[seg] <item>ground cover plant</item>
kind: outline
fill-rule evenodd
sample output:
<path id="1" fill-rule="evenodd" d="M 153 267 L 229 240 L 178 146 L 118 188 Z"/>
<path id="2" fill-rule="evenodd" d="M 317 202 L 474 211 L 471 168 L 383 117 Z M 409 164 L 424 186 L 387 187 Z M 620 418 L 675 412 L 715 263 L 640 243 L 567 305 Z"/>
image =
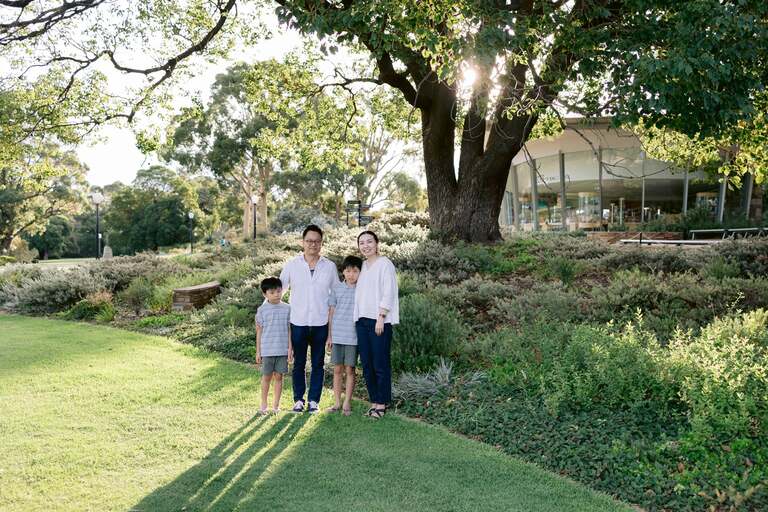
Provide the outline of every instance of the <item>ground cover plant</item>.
<path id="1" fill-rule="evenodd" d="M 765 339 L 754 334 L 768 306 L 768 240 L 730 241 L 704 248 L 631 248 L 607 245 L 578 234 L 520 234 L 494 245 L 455 244 L 432 237 L 419 216 L 401 215 L 377 220 L 371 227 L 381 234 L 381 249 L 398 265 L 403 323 L 396 331 L 392 361 L 405 383 L 399 410 L 469 435 L 650 510 L 759 510 L 767 508 L 766 483 L 765 405 L 767 400 Z M 31 266 L 7 265 L 0 271 L 0 301 L 9 309 L 36 314 L 63 310 L 68 318 L 96 318 L 88 301 L 99 295 L 92 288 L 113 292 L 114 325 L 165 335 L 249 363 L 254 359 L 253 313 L 263 299 L 256 285 L 264 277 L 278 274 L 284 261 L 300 251 L 297 234 L 285 234 L 189 257 L 174 257 L 161 264 L 146 256 L 120 261 L 126 272 L 99 272 L 97 263 L 86 268 L 94 283 L 65 295 L 68 299 L 42 309 L 27 308 L 22 300 L 46 272 Z M 169 313 L 167 306 L 153 307 L 152 297 L 168 297 L 171 288 L 190 274 L 202 280 L 219 279 L 224 285 L 222 294 L 209 306 L 191 313 Z M 357 230 L 337 229 L 327 232 L 324 254 L 337 263 L 354 251 Z M 434 373 L 444 360 L 451 367 L 450 378 L 436 383 Z"/>
<path id="2" fill-rule="evenodd" d="M 395 415 L 377 423 L 362 417 L 363 403 L 355 406 L 354 415 L 256 415 L 259 379 L 256 369 L 170 340 L 98 326 L 47 319 L 2 315 L 0 319 L 0 432 L 0 509 L 10 512 L 109 510 L 160 511 L 170 510 L 203 511 L 260 510 L 276 506 L 282 510 L 318 510 L 409 510 L 417 506 L 432 510 L 503 510 L 626 511 L 630 508 L 575 483 L 509 457 L 489 447 Z M 381 498 L 382 481 L 387 483 L 386 499 Z M 311 482 L 315 485 L 294 485 L 290 482 Z M 328 393 L 322 406 L 330 405 Z"/>

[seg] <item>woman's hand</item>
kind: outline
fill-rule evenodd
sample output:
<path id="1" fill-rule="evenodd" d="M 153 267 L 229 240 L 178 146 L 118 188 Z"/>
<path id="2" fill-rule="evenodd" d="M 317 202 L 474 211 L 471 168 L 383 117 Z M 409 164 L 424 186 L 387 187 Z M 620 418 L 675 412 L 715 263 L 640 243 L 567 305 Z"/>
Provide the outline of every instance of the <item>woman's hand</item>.
<path id="1" fill-rule="evenodd" d="M 375 333 L 377 336 L 381 336 L 383 334 L 384 330 L 384 317 L 380 316 L 378 316 L 375 326 Z"/>

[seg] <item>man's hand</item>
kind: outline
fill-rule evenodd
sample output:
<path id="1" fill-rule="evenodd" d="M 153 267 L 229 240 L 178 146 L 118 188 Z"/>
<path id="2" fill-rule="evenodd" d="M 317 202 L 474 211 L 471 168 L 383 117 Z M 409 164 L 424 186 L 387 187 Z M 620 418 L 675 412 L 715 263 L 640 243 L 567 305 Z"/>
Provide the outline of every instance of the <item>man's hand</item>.
<path id="1" fill-rule="evenodd" d="M 332 339 L 329 337 L 326 342 L 326 352 L 329 353 L 331 352 L 332 346 Z"/>
<path id="2" fill-rule="evenodd" d="M 257 354 L 256 357 L 256 364 L 261 364 L 262 362 L 262 358 L 261 356 Z"/>
<path id="3" fill-rule="evenodd" d="M 293 350 L 289 348 L 289 349 L 287 357 L 288 363 L 293 363 Z"/>

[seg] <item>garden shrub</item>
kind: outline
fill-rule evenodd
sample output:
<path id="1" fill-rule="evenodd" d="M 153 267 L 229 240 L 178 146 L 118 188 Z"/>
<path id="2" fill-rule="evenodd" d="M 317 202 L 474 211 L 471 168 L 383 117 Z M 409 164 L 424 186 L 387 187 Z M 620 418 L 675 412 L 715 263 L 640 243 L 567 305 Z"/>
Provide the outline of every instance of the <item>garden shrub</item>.
<path id="1" fill-rule="evenodd" d="M 739 277 L 763 277 L 768 276 L 768 240 L 762 239 L 742 239 L 740 240 L 731 240 L 720 243 L 708 248 L 713 253 L 721 257 L 725 260 L 738 266 L 740 270 Z"/>
<path id="2" fill-rule="evenodd" d="M 398 280 L 398 288 L 399 296 L 402 297 L 417 293 L 423 293 L 429 288 L 429 281 L 424 277 L 414 273 L 406 271 L 398 272 L 397 278 Z"/>
<path id="3" fill-rule="evenodd" d="M 139 277 L 131 281 L 127 287 L 118 294 L 118 300 L 132 310 L 136 315 L 140 314 L 142 310 L 146 308 L 151 298 L 154 291 L 154 286 L 147 277 Z"/>
<path id="4" fill-rule="evenodd" d="M 175 326 L 189 319 L 189 315 L 181 312 L 174 312 L 162 315 L 149 316 L 137 319 L 132 324 L 134 328 L 153 330 L 166 328 Z"/>
<path id="5" fill-rule="evenodd" d="M 757 438 L 768 437 L 768 335 L 768 310 L 759 309 L 736 316 L 717 319 L 705 328 L 695 337 L 680 333 L 670 342 L 669 353 L 673 378 L 682 384 L 681 396 L 690 410 L 693 430 L 709 443 L 716 444 L 738 438 Z"/>
<path id="6" fill-rule="evenodd" d="M 718 280 L 731 277 L 739 277 L 741 270 L 738 264 L 728 261 L 720 255 L 718 255 L 703 266 L 700 271 L 703 276 Z"/>
<path id="7" fill-rule="evenodd" d="M 0 255 L 0 266 L 5 266 L 3 265 L 14 263 L 18 260 L 13 256 L 4 255 Z"/>
<path id="8" fill-rule="evenodd" d="M 106 323 L 111 321 L 115 318 L 116 310 L 112 301 L 113 295 L 109 292 L 105 290 L 90 294 L 70 308 L 62 313 L 62 318 L 70 320 L 95 320 Z"/>
<path id="9" fill-rule="evenodd" d="M 512 296 L 496 298 L 487 312 L 490 321 L 499 326 L 510 325 L 520 325 L 545 320 L 552 322 L 580 322 L 586 319 L 584 301 L 578 291 L 564 287 L 560 284 L 536 281 L 527 289 L 520 289 Z"/>
<path id="10" fill-rule="evenodd" d="M 516 280 L 513 285 L 479 277 L 472 277 L 454 286 L 440 285 L 430 289 L 427 293 L 433 300 L 457 310 L 463 318 L 467 320 L 476 330 L 484 330 L 494 327 L 494 319 L 490 318 L 489 311 L 497 300 L 512 297 L 522 289 L 530 285 L 532 281 L 522 279 Z"/>
<path id="11" fill-rule="evenodd" d="M 386 253 L 399 271 L 405 270 L 434 278 L 437 282 L 452 283 L 462 281 L 478 271 L 478 267 L 474 262 L 457 256 L 451 248 L 433 240 L 426 240 L 422 242 L 409 242 L 387 248 Z"/>
<path id="12" fill-rule="evenodd" d="M 89 265 L 88 269 L 93 275 L 104 279 L 109 290 L 114 293 L 125 289 L 131 282 L 140 277 L 146 278 L 153 281 L 160 280 L 165 276 L 175 273 L 180 273 L 188 269 L 182 262 L 149 254 L 142 254 L 135 256 L 122 256 L 109 259 L 102 259 Z"/>
<path id="13" fill-rule="evenodd" d="M 663 378 L 662 366 L 663 360 L 656 337 L 629 323 L 621 332 L 613 333 L 606 329 L 582 325 L 574 328 L 560 355 L 553 359 L 538 383 L 547 404 L 554 412 L 565 406 L 574 409 L 589 409 L 596 406 L 629 409 L 652 406 L 656 410 L 666 411 L 677 393 L 677 389 Z"/>
<path id="14" fill-rule="evenodd" d="M 542 261 L 558 257 L 573 260 L 590 260 L 602 257 L 610 252 L 611 246 L 600 240 L 594 240 L 568 233 L 541 233 L 532 239 L 536 243 L 531 243 L 526 249 L 530 254 L 534 255 L 537 259 Z M 525 239 L 517 239 L 518 244 Z"/>
<path id="15" fill-rule="evenodd" d="M 59 312 L 71 306 L 88 295 L 106 289 L 106 281 L 99 276 L 92 275 L 85 267 L 73 267 L 66 269 L 57 269 L 40 273 L 36 278 L 22 278 L 17 287 L 9 283 L 3 286 L 3 296 L 8 300 L 7 305 L 13 309 L 23 313 L 42 314 Z"/>
<path id="16" fill-rule="evenodd" d="M 449 358 L 454 355 L 469 333 L 455 311 L 434 302 L 422 294 L 413 294 L 403 298 L 400 304 L 400 313 L 401 323 L 395 328 L 392 346 L 392 368 L 394 372 L 409 371 L 427 371 L 438 363 L 441 357 Z"/>
<path id="17" fill-rule="evenodd" d="M 699 262 L 698 252 L 689 253 L 690 249 L 686 249 L 674 247 L 642 247 L 613 245 L 609 252 L 602 256 L 596 263 L 598 267 L 603 268 L 611 272 L 621 270 L 639 269 L 640 271 L 654 273 L 661 272 L 670 273 L 691 271 L 698 268 Z"/>

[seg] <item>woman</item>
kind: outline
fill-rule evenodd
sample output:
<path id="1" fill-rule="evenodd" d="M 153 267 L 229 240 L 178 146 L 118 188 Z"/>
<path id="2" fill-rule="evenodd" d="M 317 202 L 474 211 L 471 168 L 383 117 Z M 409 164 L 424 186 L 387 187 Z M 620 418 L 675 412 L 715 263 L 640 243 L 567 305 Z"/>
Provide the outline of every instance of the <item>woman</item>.
<path id="1" fill-rule="evenodd" d="M 373 231 L 364 231 L 357 237 L 358 247 L 365 260 L 356 286 L 354 314 L 360 359 L 372 407 L 365 414 L 374 419 L 380 419 L 386 412 L 386 406 L 391 400 L 391 358 L 392 326 L 399 323 L 399 313 L 398 290 L 395 267 L 387 257 L 378 255 L 379 239 Z"/>

